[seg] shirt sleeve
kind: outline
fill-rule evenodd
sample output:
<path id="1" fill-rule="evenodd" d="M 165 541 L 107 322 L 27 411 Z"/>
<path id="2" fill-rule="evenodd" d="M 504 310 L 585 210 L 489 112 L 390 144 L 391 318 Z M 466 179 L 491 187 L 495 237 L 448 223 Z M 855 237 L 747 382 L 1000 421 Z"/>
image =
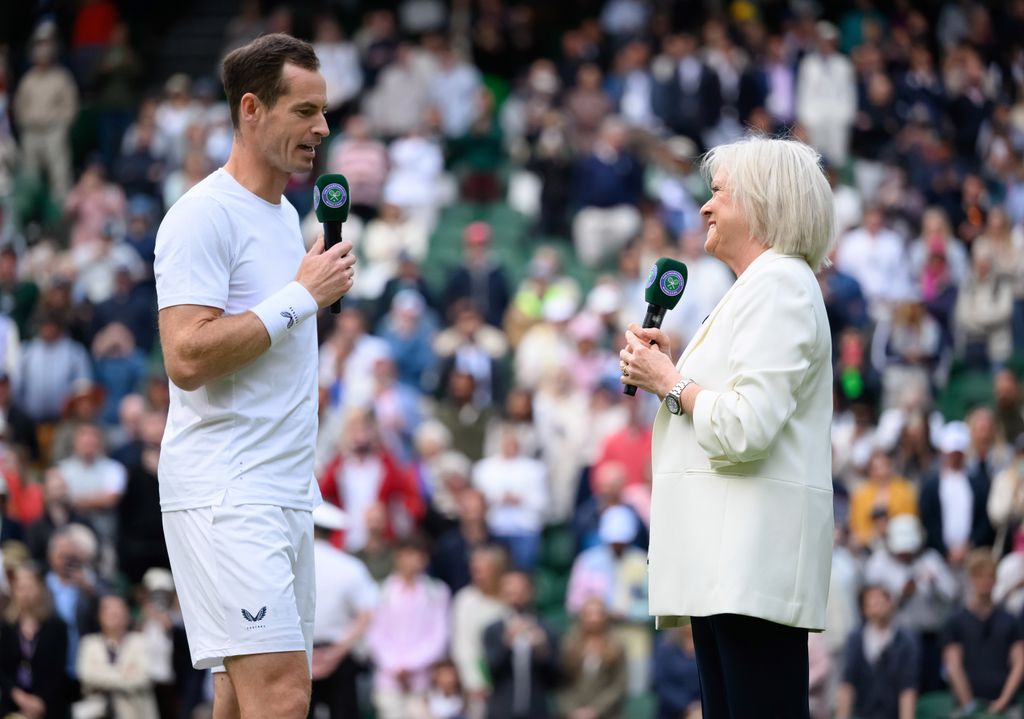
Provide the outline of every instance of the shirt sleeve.
<path id="1" fill-rule="evenodd" d="M 800 389 L 814 360 L 820 331 L 810 299 L 804 290 L 775 273 L 765 273 L 752 281 L 749 296 L 736 313 L 727 363 L 729 373 L 728 390 L 703 389 L 698 393 L 693 413 L 693 423 L 698 443 L 707 454 L 713 467 L 758 460 L 767 456 L 783 426 L 795 410 Z"/>
<path id="2" fill-rule="evenodd" d="M 207 196 L 185 197 L 173 206 L 160 226 L 156 240 L 154 268 L 159 309 L 182 304 L 200 305 L 225 309 L 227 304 L 233 255 L 231 226 L 224 209 L 214 198 Z"/>

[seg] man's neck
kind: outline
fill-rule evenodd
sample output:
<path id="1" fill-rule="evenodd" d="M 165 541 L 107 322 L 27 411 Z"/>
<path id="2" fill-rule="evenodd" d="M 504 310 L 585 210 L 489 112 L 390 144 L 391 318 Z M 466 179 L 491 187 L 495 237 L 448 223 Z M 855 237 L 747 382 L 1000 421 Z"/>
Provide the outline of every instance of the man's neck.
<path id="1" fill-rule="evenodd" d="M 975 597 L 969 602 L 968 607 L 971 613 L 981 618 L 986 618 L 992 613 L 994 606 L 991 597 Z"/>
<path id="2" fill-rule="evenodd" d="M 258 155 L 251 141 L 242 140 L 236 131 L 230 154 L 224 168 L 240 185 L 262 199 L 272 204 L 280 204 L 283 193 L 289 179 L 289 175 L 268 166 L 264 159 Z"/>

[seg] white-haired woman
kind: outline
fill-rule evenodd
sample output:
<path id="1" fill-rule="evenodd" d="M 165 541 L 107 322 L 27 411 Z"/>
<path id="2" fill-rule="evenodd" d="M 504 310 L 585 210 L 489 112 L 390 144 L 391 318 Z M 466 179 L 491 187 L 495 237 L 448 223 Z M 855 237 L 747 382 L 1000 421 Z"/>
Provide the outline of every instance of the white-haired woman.
<path id="1" fill-rule="evenodd" d="M 815 150 L 794 141 L 753 137 L 709 151 L 702 167 L 714 193 L 701 211 L 709 226 L 704 250 L 727 263 L 738 279 L 699 328 L 676 364 L 664 332 L 631 325 L 620 357 L 623 381 L 665 398 L 654 425 L 652 461 L 653 479 L 649 565 L 651 613 L 663 628 L 692 620 L 705 718 L 808 717 L 807 632 L 824 629 L 833 535 L 830 445 L 832 382 L 830 331 L 822 296 L 814 275 L 827 256 L 834 235 L 832 195 Z"/>

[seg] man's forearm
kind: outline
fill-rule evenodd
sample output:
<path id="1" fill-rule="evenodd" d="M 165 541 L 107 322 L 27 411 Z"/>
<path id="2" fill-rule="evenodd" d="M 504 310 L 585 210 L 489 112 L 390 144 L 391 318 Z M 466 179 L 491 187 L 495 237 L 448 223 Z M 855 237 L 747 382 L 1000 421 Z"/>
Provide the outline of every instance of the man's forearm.
<path id="1" fill-rule="evenodd" d="M 957 664 L 947 664 L 950 681 L 954 694 L 961 705 L 965 705 L 970 702 L 973 698 L 969 682 L 961 665 Z"/>
<path id="2" fill-rule="evenodd" d="M 172 363 L 168 363 L 168 375 L 175 384 L 188 391 L 195 390 L 211 381 L 228 375 L 247 365 L 269 349 L 271 345 L 269 333 L 261 320 L 252 312 L 247 311 L 242 314 L 199 320 L 190 332 L 182 333 L 173 370 Z"/>
<path id="3" fill-rule="evenodd" d="M 914 719 L 916 711 L 917 693 L 915 689 L 906 689 L 901 692 L 899 696 L 899 704 L 898 713 L 899 719 Z"/>

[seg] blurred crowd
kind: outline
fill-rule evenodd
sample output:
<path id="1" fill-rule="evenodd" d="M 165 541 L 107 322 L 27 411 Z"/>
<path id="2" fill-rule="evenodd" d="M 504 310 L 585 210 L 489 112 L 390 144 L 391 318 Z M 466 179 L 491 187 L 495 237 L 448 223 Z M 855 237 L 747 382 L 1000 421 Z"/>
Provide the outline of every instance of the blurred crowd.
<path id="1" fill-rule="evenodd" d="M 665 325 L 677 354 L 735 279 L 724 265 L 703 253 L 702 203 L 710 196 L 698 164 L 705 149 L 752 132 L 796 136 L 820 150 L 835 196 L 839 235 L 830 266 L 820 275 L 833 335 L 835 382 L 833 441 L 836 529 L 828 630 L 809 637 L 814 717 L 1019 716 L 1024 648 L 1024 1 L 847 3 L 733 1 L 706 15 L 644 0 L 581 1 L 562 9 L 511 0 L 429 0 L 275 8 L 246 0 L 225 29 L 221 55 L 264 32 L 290 32 L 313 41 L 327 82 L 329 137 L 314 173 L 291 179 L 286 195 L 300 212 L 308 244 L 320 230 L 311 211 L 311 186 L 318 172 L 342 172 L 349 178 L 354 212 L 344 230 L 360 255 L 355 289 L 338 316 L 320 315 L 320 416 L 316 473 L 327 505 L 317 513 L 317 610 L 313 715 L 424 718 L 701 716 L 696 666 L 688 628 L 654 634 L 645 603 L 653 397 L 623 398 L 616 361 L 625 324 L 642 318 L 645 270 L 663 254 L 687 262 L 690 288 Z M 228 157 L 232 122 L 216 75 L 163 74 L 144 64 L 114 1 L 80 0 L 68 25 L 40 15 L 23 56 L 0 50 L 0 527 L 4 612 L 0 636 L 0 716 L 188 718 L 209 712 L 210 675 L 192 669 L 162 537 L 156 469 L 169 398 L 155 322 L 154 237 L 164 210 Z M 524 221 L 525 237 L 509 233 L 496 207 Z"/>

